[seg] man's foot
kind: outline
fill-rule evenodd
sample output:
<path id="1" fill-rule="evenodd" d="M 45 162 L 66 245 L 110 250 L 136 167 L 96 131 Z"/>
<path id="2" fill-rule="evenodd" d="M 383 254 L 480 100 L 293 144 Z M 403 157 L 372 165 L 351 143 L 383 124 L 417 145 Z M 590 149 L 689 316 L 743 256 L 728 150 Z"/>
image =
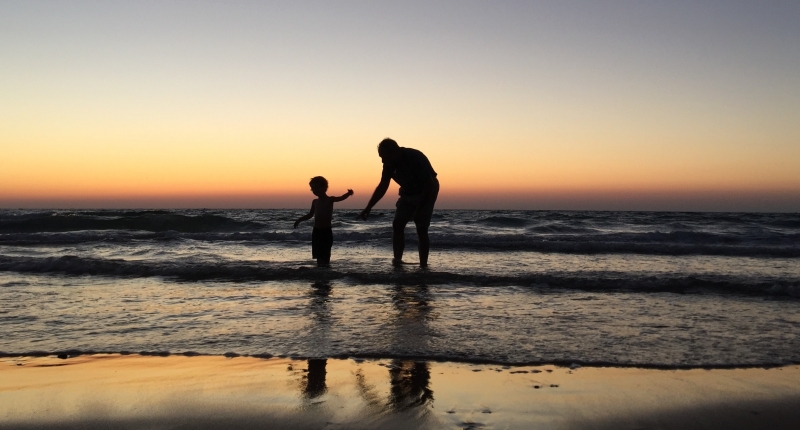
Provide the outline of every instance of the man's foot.
<path id="1" fill-rule="evenodd" d="M 399 267 L 407 265 L 415 265 L 418 263 L 414 262 L 406 262 L 402 260 L 398 259 L 392 259 L 392 265 L 396 267 Z M 426 265 L 422 266 L 421 264 L 421 267 L 427 267 L 427 263 Z"/>

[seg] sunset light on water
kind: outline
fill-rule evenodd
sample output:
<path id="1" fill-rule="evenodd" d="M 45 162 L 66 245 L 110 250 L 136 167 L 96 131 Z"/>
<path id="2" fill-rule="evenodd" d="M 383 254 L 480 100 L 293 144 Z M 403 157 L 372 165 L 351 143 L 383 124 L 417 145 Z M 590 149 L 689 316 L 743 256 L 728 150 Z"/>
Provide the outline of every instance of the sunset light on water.
<path id="1" fill-rule="evenodd" d="M 0 428 L 16 430 L 138 429 L 398 429 L 797 430 L 800 414 L 800 1 L 472 1 L 190 1 L 0 0 Z"/>

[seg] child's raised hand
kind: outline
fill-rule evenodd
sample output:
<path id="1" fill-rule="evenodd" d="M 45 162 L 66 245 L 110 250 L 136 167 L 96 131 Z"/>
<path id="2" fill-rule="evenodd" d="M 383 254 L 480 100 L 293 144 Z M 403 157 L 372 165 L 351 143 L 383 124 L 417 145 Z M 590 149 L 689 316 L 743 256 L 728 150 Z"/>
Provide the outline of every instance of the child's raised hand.
<path id="1" fill-rule="evenodd" d="M 347 194 L 349 195 L 353 195 L 354 193 L 352 189 L 348 189 Z"/>

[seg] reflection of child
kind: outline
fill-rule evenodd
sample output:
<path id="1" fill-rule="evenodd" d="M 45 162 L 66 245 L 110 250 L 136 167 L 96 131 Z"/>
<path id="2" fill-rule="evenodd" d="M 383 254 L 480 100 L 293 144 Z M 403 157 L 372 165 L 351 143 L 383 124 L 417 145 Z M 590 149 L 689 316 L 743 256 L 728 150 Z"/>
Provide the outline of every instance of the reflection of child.
<path id="1" fill-rule="evenodd" d="M 315 219 L 312 235 L 312 257 L 316 259 L 318 266 L 324 266 L 329 265 L 333 240 L 331 224 L 332 220 L 333 203 L 342 201 L 354 194 L 352 189 L 348 189 L 347 193 L 338 197 L 332 197 L 327 195 L 328 183 L 324 177 L 318 176 L 311 179 L 309 183 L 312 193 L 319 198 L 312 200 L 312 205 L 309 213 L 299 218 L 294 224 L 295 229 L 300 222 L 310 219 L 313 215 Z"/>

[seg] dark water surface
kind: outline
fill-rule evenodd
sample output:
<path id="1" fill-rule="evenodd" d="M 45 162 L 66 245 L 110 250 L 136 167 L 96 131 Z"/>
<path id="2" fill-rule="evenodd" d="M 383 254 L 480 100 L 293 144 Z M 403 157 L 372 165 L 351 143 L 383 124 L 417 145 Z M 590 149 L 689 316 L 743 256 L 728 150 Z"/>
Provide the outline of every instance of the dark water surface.
<path id="1" fill-rule="evenodd" d="M 431 267 L 425 272 L 413 266 L 391 268 L 391 211 L 365 222 L 354 221 L 356 212 L 336 211 L 332 268 L 316 268 L 310 258 L 310 223 L 292 231 L 292 222 L 305 211 L 278 210 L 192 211 L 0 211 L 0 353 L 15 354 L 37 351 L 155 351 L 286 355 L 308 357 L 356 356 L 409 357 L 507 363 L 572 362 L 664 366 L 770 365 L 800 361 L 800 214 L 772 214 L 496 211 L 437 211 L 431 227 Z M 407 261 L 416 260 L 413 225 L 408 230 Z"/>

